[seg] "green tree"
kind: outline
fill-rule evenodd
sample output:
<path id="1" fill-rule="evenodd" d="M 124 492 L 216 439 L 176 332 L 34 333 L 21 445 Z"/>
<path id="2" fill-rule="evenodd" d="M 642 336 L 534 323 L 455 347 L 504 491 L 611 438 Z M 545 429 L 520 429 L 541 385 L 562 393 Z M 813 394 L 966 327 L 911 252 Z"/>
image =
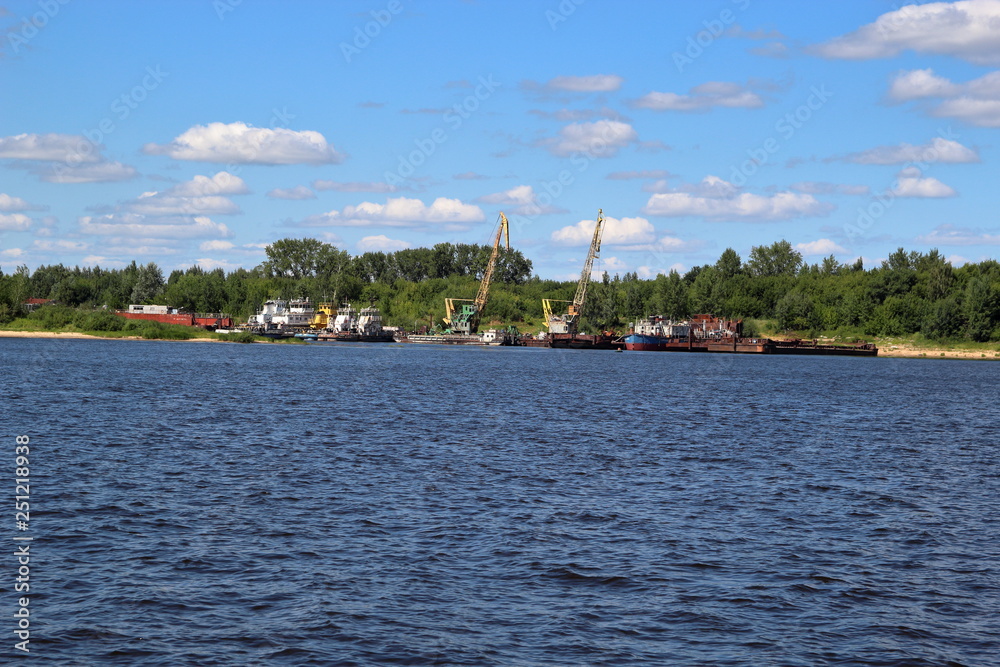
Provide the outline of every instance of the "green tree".
<path id="1" fill-rule="evenodd" d="M 751 275 L 759 277 L 789 275 L 796 275 L 802 265 L 802 256 L 787 240 L 781 240 L 769 246 L 753 246 L 747 265 Z"/>
<path id="2" fill-rule="evenodd" d="M 149 263 L 139 268 L 137 273 L 136 280 L 130 295 L 130 302 L 136 304 L 141 304 L 152 303 L 161 292 L 164 286 L 164 281 L 162 272 L 158 266 L 153 262 Z"/>

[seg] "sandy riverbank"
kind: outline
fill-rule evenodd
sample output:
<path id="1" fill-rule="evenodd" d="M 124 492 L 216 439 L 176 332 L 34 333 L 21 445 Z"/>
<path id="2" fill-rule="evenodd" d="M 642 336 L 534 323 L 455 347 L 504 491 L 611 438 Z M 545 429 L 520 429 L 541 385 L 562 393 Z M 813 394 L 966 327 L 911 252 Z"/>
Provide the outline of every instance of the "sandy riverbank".
<path id="1" fill-rule="evenodd" d="M 103 340 L 151 340 L 138 337 L 120 337 L 114 338 L 91 335 L 77 332 L 22 331 L 10 331 L 0 330 L 0 338 L 35 338 L 58 339 L 80 339 Z M 168 342 L 225 342 L 214 339 L 208 338 L 193 338 L 186 340 Z"/>
<path id="2" fill-rule="evenodd" d="M 957 350 L 930 348 L 915 348 L 909 345 L 901 344 L 880 346 L 878 356 L 883 357 L 903 358 L 952 359 L 995 360 L 1000 360 L 1000 351 L 994 350 Z"/>

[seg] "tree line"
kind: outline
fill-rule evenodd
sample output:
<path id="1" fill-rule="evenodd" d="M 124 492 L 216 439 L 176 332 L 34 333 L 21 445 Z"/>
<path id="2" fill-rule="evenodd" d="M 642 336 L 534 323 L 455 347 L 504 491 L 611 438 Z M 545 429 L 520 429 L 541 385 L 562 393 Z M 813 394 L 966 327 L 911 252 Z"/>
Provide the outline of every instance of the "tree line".
<path id="1" fill-rule="evenodd" d="M 925 253 L 899 248 L 877 267 L 866 269 L 860 260 L 844 265 L 831 256 L 811 265 L 786 240 L 753 248 L 746 260 L 730 247 L 715 262 L 642 280 L 634 273 L 602 277 L 591 285 L 582 326 L 588 330 L 623 330 L 634 320 L 654 313 L 680 320 L 697 313 L 713 313 L 722 317 L 767 320 L 778 328 L 808 335 L 820 332 L 889 336 L 920 333 L 934 340 L 1000 341 L 1000 264 L 992 259 L 955 268 L 935 249 Z M 492 251 L 489 246 L 441 243 L 431 247 L 353 255 L 314 239 L 282 239 L 268 246 L 264 263 L 252 269 L 205 270 L 197 266 L 171 272 L 166 278 L 156 263 L 119 268 L 42 266 L 31 272 L 23 266 L 10 274 L 0 274 L 0 323 L 20 315 L 23 301 L 30 297 L 53 299 L 69 307 L 119 309 L 131 303 L 159 303 L 197 312 L 225 312 L 244 320 L 270 298 L 308 297 L 315 302 L 336 300 L 380 307 L 387 323 L 411 329 L 441 323 L 444 297 L 472 298 Z M 544 280 L 532 275 L 532 264 L 520 251 L 502 249 L 483 323 L 526 324 L 532 329 L 542 325 L 542 298 L 572 300 L 576 282 Z"/>

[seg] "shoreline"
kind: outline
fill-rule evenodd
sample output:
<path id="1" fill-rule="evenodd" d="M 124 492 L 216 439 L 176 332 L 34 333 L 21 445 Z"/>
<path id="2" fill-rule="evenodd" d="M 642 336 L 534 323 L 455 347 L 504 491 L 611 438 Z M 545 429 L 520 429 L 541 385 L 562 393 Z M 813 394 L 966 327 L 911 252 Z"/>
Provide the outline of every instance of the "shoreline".
<path id="1" fill-rule="evenodd" d="M 209 338 L 194 338 L 183 340 L 159 339 L 146 339 L 138 336 L 118 337 L 109 337 L 99 336 L 77 332 L 28 331 L 0 330 L 0 338 L 25 338 L 95 340 L 120 340 L 124 341 L 145 340 L 167 342 L 204 342 L 217 343 L 228 342 Z"/>
<path id="2" fill-rule="evenodd" d="M 940 348 L 915 348 L 906 344 L 893 344 L 879 347 L 878 357 L 893 358 L 932 359 L 1000 360 L 1000 350 L 977 351 L 973 350 L 952 350 Z M 25 331 L 0 330 L 0 338 L 29 338 L 83 340 L 146 340 L 166 342 L 196 342 L 219 343 L 230 342 L 209 338 L 193 338 L 185 340 L 153 339 L 146 339 L 139 337 L 105 337 L 77 332 Z"/>

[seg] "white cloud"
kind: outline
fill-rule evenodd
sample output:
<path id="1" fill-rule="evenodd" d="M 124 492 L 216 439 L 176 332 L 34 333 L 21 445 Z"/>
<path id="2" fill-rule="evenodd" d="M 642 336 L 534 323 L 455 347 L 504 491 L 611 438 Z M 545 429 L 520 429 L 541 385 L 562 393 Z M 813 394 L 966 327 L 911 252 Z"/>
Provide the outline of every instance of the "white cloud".
<path id="1" fill-rule="evenodd" d="M 661 111 L 703 111 L 713 107 L 744 108 L 758 108 L 764 106 L 763 100 L 747 86 L 729 82 L 707 82 L 691 89 L 687 95 L 665 92 L 651 92 L 632 103 L 635 107 Z"/>
<path id="2" fill-rule="evenodd" d="M 199 250 L 204 251 L 225 251 L 233 249 L 235 246 L 232 242 L 221 240 L 211 240 L 203 242 L 199 245 Z"/>
<path id="3" fill-rule="evenodd" d="M 0 159 L 38 160 L 76 164 L 82 162 L 94 162 L 100 160 L 100 148 L 83 136 L 52 133 L 46 134 L 23 134 L 4 137 L 0 137 Z"/>
<path id="4" fill-rule="evenodd" d="M 228 215 L 240 213 L 240 208 L 230 198 L 219 196 L 189 197 L 180 197 L 172 196 L 167 193 L 154 193 L 145 193 L 138 198 L 125 204 L 122 208 L 131 213 L 152 216 L 190 215 Z"/>
<path id="5" fill-rule="evenodd" d="M 24 250 L 20 248 L 9 248 L 4 250 L 0 251 L 0 256 L 9 257 L 14 258 L 21 257 L 26 254 Z"/>
<path id="6" fill-rule="evenodd" d="M 241 213 L 241 208 L 225 195 L 247 194 L 249 190 L 241 178 L 223 171 L 211 177 L 196 175 L 192 180 L 181 183 L 163 192 L 147 192 L 121 206 L 121 210 L 131 213 L 149 216 L 200 215 L 228 215 Z"/>
<path id="7" fill-rule="evenodd" d="M 241 122 L 226 123 L 217 122 L 206 125 L 197 125 L 188 129 L 169 143 L 164 145 L 148 144 L 143 149 L 146 154 L 167 155 L 173 159 L 226 163 L 282 165 L 295 164 L 325 164 L 342 162 L 345 156 L 337 152 L 321 133 L 314 131 L 295 131 L 285 128 L 256 128 Z"/>
<path id="8" fill-rule="evenodd" d="M 606 216 L 602 236 L 602 244 L 611 245 L 621 245 L 651 243 L 655 238 L 655 230 L 653 226 L 647 219 L 639 217 L 618 219 Z M 597 220 L 581 220 L 577 224 L 564 227 L 553 232 L 551 236 L 552 240 L 560 245 L 574 245 L 587 246 L 591 243 Z"/>
<path id="9" fill-rule="evenodd" d="M 897 102 L 903 102 L 921 99 L 936 98 L 939 102 L 929 107 L 929 113 L 936 117 L 952 117 L 980 127 L 1000 127 L 1000 71 L 994 71 L 979 78 L 965 83 L 954 83 L 949 80 L 934 74 L 931 69 L 902 72 L 893 80 L 889 93 L 890 99 Z"/>
<path id="10" fill-rule="evenodd" d="M 397 187 L 384 182 L 342 182 L 318 179 L 312 182 L 312 187 L 319 191 L 360 192 L 392 193 L 397 191 Z"/>
<path id="11" fill-rule="evenodd" d="M 830 239 L 819 239 L 815 241 L 796 244 L 794 248 L 806 256 L 828 256 L 834 254 L 840 254 L 847 253 L 848 251 Z"/>
<path id="12" fill-rule="evenodd" d="M 545 84 L 545 89 L 552 91 L 581 92 L 585 93 L 612 92 L 619 90 L 623 82 L 623 78 L 616 75 L 592 75 L 590 76 L 561 76 L 553 78 Z"/>
<path id="13" fill-rule="evenodd" d="M 316 199 L 315 193 L 306 186 L 300 185 L 290 189 L 275 188 L 269 191 L 266 196 L 273 199 L 298 200 Z"/>
<path id="14" fill-rule="evenodd" d="M 375 251 L 392 252 L 412 247 L 407 241 L 391 239 L 384 235 L 376 235 L 374 236 L 368 236 L 364 237 L 356 244 L 358 249 L 363 252 Z"/>
<path id="15" fill-rule="evenodd" d="M 929 97 L 943 97 L 952 95 L 957 91 L 957 87 L 946 79 L 935 75 L 931 69 L 924 69 L 902 72 L 893 79 L 888 94 L 891 100 L 900 102 Z"/>
<path id="16" fill-rule="evenodd" d="M 53 183 L 90 183 L 113 182 L 131 180 L 139 174 L 134 167 L 117 162 L 96 162 L 72 166 L 61 163 L 54 164 L 38 172 L 41 181 Z"/>
<path id="17" fill-rule="evenodd" d="M 951 197 L 957 194 L 953 189 L 935 178 L 922 176 L 922 171 L 914 166 L 903 170 L 897 175 L 897 179 L 892 188 L 892 193 L 899 197 L 928 198 L 938 198 Z"/>
<path id="18" fill-rule="evenodd" d="M 812 195 L 789 192 L 779 192 L 772 195 L 763 195 L 741 192 L 732 184 L 710 175 L 697 186 L 683 186 L 671 192 L 652 194 L 643 212 L 649 215 L 670 217 L 693 216 L 714 220 L 775 221 L 826 214 L 831 210 L 831 206 L 816 200 Z"/>
<path id="19" fill-rule="evenodd" d="M 452 229 L 465 228 L 468 224 L 485 220 L 485 215 L 478 206 L 464 203 L 457 199 L 437 198 L 429 206 L 417 199 L 400 197 L 388 199 L 385 204 L 367 202 L 307 218 L 301 224 L 305 226 L 414 226 L 427 223 L 453 225 Z"/>
<path id="20" fill-rule="evenodd" d="M 200 175 L 195 175 L 192 180 L 177 185 L 170 189 L 168 193 L 181 197 L 195 197 L 221 195 L 236 195 L 249 193 L 249 189 L 241 178 L 224 171 L 220 171 L 211 177 Z"/>
<path id="21" fill-rule="evenodd" d="M 936 137 L 926 145 L 915 145 L 904 143 L 894 146 L 882 146 L 846 156 L 845 160 L 860 164 L 878 165 L 901 164 L 910 162 L 939 163 L 972 163 L 981 161 L 977 152 L 957 142 L 940 137 Z"/>
<path id="22" fill-rule="evenodd" d="M 917 242 L 934 246 L 949 246 L 1000 245 L 1000 233 L 992 233 L 979 229 L 957 227 L 949 223 L 936 227 L 930 234 L 917 237 Z"/>
<path id="23" fill-rule="evenodd" d="M 15 212 L 33 210 L 44 210 L 44 207 L 34 206 L 21 198 L 9 195 L 5 193 L 0 193 L 0 212 Z"/>
<path id="24" fill-rule="evenodd" d="M 477 201 L 490 204 L 521 205 L 533 203 L 537 198 L 531 185 L 520 185 L 508 190 L 479 197 Z"/>
<path id="25" fill-rule="evenodd" d="M 100 235 L 113 235 L 125 237 L 142 237 L 156 239 L 224 238 L 232 236 L 225 224 L 213 222 L 210 218 L 202 216 L 191 218 L 172 217 L 147 220 L 145 216 L 128 213 L 124 214 L 115 213 L 101 216 L 84 216 L 79 219 L 80 231 L 85 234 Z"/>
<path id="26" fill-rule="evenodd" d="M 8 213 L 4 214 L 0 214 L 0 231 L 24 231 L 29 229 L 32 224 L 32 219 L 21 213 Z"/>
<path id="27" fill-rule="evenodd" d="M 825 182 L 820 182 L 806 181 L 793 184 L 789 187 L 793 191 L 809 194 L 836 194 L 862 196 L 870 195 L 870 187 L 865 185 L 837 184 Z"/>
<path id="28" fill-rule="evenodd" d="M 896 56 L 906 50 L 954 56 L 976 64 L 987 65 L 1000 63 L 1000 0 L 965 0 L 955 3 L 935 2 L 921 5 L 909 4 L 880 16 L 874 23 L 865 25 L 852 32 L 811 48 L 817 55 L 828 58 L 863 60 Z"/>
<path id="29" fill-rule="evenodd" d="M 631 125 L 620 121 L 608 120 L 601 120 L 589 123 L 576 123 L 565 126 L 560 131 L 558 137 L 540 142 L 554 154 L 562 157 L 577 153 L 585 153 L 593 157 L 613 157 L 622 148 L 638 140 L 638 135 Z"/>
<path id="30" fill-rule="evenodd" d="M 77 241 L 64 239 L 55 241 L 41 240 L 35 240 L 32 244 L 32 249 L 36 250 L 45 251 L 75 252 L 82 252 L 90 249 L 90 244 L 82 241 Z"/>

